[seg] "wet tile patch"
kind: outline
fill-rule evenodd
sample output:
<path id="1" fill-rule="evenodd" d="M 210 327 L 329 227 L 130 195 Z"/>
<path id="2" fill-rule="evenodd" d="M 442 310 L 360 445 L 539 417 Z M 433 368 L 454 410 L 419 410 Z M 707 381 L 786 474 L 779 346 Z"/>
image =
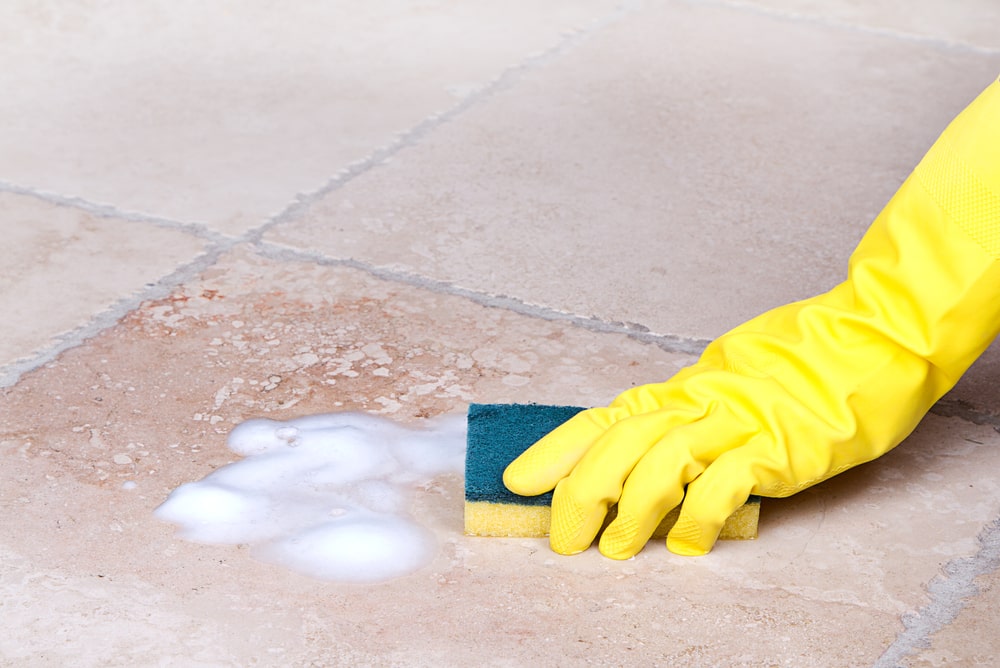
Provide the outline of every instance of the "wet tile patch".
<path id="1" fill-rule="evenodd" d="M 57 459 L 65 469 L 93 484 L 112 485 L 156 474 L 183 460 L 215 467 L 231 458 L 223 446 L 225 435 L 236 424 L 250 417 L 286 418 L 341 410 L 357 410 L 406 420 L 462 410 L 472 400 L 594 404 L 607 402 L 624 386 L 666 378 L 691 359 L 617 336 L 600 336 L 410 287 L 385 283 L 356 270 L 302 263 L 269 261 L 243 249 L 165 299 L 144 304 L 113 329 L 59 358 L 5 393 L 0 423 L 7 442 L 26 456 Z"/>

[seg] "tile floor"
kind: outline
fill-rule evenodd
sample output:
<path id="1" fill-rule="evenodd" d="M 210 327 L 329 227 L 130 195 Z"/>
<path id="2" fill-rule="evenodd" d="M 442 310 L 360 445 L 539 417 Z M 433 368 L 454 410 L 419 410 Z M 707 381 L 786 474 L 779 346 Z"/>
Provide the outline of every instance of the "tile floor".
<path id="1" fill-rule="evenodd" d="M 318 582 L 251 559 L 243 548 L 189 544 L 150 514 L 171 489 L 230 461 L 224 435 L 241 420 L 357 409 L 408 421 L 461 409 L 472 400 L 601 404 L 629 385 L 660 380 L 691 361 L 706 341 L 764 309 L 827 289 L 842 277 L 847 256 L 867 225 L 949 119 L 1000 72 L 1000 5 L 990 0 L 857 2 L 842 0 L 456 2 L 377 0 L 345 9 L 338 3 L 23 0 L 0 6 L 0 224 L 7 260 L 0 268 L 0 308 L 7 314 L 0 344 L 0 666 L 261 666 L 382 665 L 993 666 L 1000 660 L 1000 479 L 1000 351 L 990 350 L 903 446 L 877 461 L 786 500 L 765 500 L 759 541 L 721 544 L 707 557 L 685 560 L 654 544 L 630 562 L 552 555 L 543 540 L 466 539 L 461 533 L 461 480 L 446 478 L 419 502 L 441 545 L 434 563 L 412 576 L 369 587 Z"/>

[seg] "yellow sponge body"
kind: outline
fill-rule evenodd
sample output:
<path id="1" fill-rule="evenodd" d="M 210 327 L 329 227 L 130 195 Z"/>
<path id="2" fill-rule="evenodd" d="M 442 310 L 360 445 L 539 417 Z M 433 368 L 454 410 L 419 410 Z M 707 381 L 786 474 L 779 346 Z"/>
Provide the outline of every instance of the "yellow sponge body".
<path id="1" fill-rule="evenodd" d="M 550 507 L 479 501 L 466 501 L 465 506 L 465 534 L 473 536 L 508 537 L 543 537 L 548 535 L 551 517 Z M 739 508 L 727 519 L 720 534 L 720 539 L 745 540 L 757 539 L 760 504 L 760 497 L 753 497 L 748 502 Z M 664 538 L 677 519 L 680 509 L 674 509 L 663 520 L 653 534 L 653 538 Z M 613 519 L 613 512 L 607 520 Z"/>

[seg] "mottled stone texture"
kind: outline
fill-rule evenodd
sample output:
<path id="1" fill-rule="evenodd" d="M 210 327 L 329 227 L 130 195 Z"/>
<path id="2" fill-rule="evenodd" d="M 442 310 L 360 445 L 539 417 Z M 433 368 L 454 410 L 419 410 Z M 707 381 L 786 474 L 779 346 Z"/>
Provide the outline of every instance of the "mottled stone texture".
<path id="1" fill-rule="evenodd" d="M 0 666 L 439 666 L 446 665 L 922 666 L 995 665 L 1000 451 L 997 353 L 992 349 L 903 445 L 882 458 L 785 500 L 764 500 L 758 541 L 722 543 L 705 558 L 678 558 L 659 541 L 625 563 L 604 559 L 594 550 L 569 558 L 552 554 L 544 540 L 468 538 L 462 535 L 462 480 L 444 475 L 419 492 L 413 510 L 438 538 L 435 561 L 413 575 L 371 587 L 318 582 L 251 559 L 244 547 L 186 543 L 150 514 L 172 489 L 232 461 L 225 434 L 244 419 L 358 409 L 406 422 L 463 410 L 470 401 L 603 404 L 628 387 L 667 378 L 694 359 L 703 343 L 761 310 L 826 289 L 842 278 L 853 244 L 949 119 L 1000 71 L 995 33 L 1000 7 L 992 2 L 750 0 L 746 2 L 409 2 L 327 3 L 65 2 L 24 0 L 0 8 L 0 232 L 5 261 L 0 268 L 0 526 Z"/>

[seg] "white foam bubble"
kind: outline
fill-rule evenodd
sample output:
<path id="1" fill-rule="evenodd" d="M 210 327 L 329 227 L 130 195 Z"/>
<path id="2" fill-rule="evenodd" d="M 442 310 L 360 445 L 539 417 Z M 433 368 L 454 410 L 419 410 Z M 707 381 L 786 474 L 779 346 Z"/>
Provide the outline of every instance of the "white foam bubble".
<path id="1" fill-rule="evenodd" d="M 339 517 L 327 523 L 314 526 L 290 536 L 264 544 L 252 551 L 253 555 L 262 560 L 283 565 L 302 574 L 323 579 L 363 583 L 379 582 L 409 574 L 426 564 L 434 554 L 435 542 L 431 532 L 415 523 L 394 515 L 376 514 Z"/>
<path id="2" fill-rule="evenodd" d="M 363 583 L 379 582 L 411 573 L 429 562 L 435 551 L 433 534 L 407 515 L 414 494 L 438 475 L 463 471 L 466 434 L 464 416 L 446 416 L 425 421 L 418 427 L 406 427 L 382 418 L 358 413 L 338 413 L 304 417 L 283 422 L 265 419 L 248 420 L 233 429 L 226 443 L 245 459 L 218 469 L 200 481 L 180 485 L 155 512 L 157 517 L 179 525 L 182 538 L 203 543 L 249 544 L 254 557 L 318 579 Z"/>

